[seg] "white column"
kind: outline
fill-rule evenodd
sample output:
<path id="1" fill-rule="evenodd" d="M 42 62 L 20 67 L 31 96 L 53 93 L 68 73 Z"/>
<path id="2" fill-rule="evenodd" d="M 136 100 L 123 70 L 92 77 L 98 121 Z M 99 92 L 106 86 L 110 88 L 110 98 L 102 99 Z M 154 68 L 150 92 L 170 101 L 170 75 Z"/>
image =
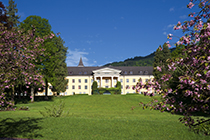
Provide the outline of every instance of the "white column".
<path id="1" fill-rule="evenodd" d="M 111 87 L 113 87 L 113 76 L 111 76 Z"/>
<path id="2" fill-rule="evenodd" d="M 96 76 L 94 76 L 94 81 L 96 81 Z"/>
<path id="3" fill-rule="evenodd" d="M 102 87 L 102 76 L 100 76 L 100 87 Z"/>
<path id="4" fill-rule="evenodd" d="M 117 76 L 117 81 L 119 81 L 119 76 Z"/>

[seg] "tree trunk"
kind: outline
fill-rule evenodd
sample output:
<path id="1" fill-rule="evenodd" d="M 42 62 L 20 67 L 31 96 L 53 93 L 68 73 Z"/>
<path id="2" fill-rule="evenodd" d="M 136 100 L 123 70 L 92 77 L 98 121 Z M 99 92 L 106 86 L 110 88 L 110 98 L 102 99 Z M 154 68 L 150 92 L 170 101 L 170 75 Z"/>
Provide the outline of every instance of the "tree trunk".
<path id="1" fill-rule="evenodd" d="M 48 82 L 46 78 L 45 80 L 45 100 L 48 100 L 48 94 L 47 96 L 48 90 Z"/>
<path id="2" fill-rule="evenodd" d="M 31 90 L 31 102 L 34 102 L 34 87 L 32 85 Z"/>
<path id="3" fill-rule="evenodd" d="M 12 88 L 11 99 L 13 103 L 14 101 L 14 85 Z"/>

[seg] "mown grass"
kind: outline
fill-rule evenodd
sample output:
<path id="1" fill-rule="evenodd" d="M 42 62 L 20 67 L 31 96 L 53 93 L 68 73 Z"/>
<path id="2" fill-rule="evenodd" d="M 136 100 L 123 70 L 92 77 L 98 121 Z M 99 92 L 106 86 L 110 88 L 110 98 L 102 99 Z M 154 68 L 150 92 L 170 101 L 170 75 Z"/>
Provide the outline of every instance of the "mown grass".
<path id="1" fill-rule="evenodd" d="M 29 106 L 30 110 L 28 111 L 20 111 L 22 110 L 0 112 L 0 137 L 11 137 L 40 139 L 51 140 L 68 140 L 72 139 L 74 140 L 101 139 L 108 140 L 106 139 L 114 140 L 118 139 L 133 140 L 137 139 L 144 140 L 191 140 L 204 140 L 210 139 L 210 136 L 199 135 L 192 132 L 186 127 L 178 121 L 179 115 L 172 115 L 166 112 L 162 113 L 155 110 L 144 110 L 138 106 L 139 102 L 147 102 L 151 100 L 149 97 L 145 97 L 141 95 L 107 95 L 85 96 L 74 95 L 74 96 L 55 98 L 55 100 L 64 99 L 66 103 L 64 113 L 70 109 L 70 112 L 68 116 L 57 118 L 43 118 L 39 111 L 44 111 L 44 107 L 55 102 L 51 101 L 47 102 L 47 101 L 24 104 L 18 104 L 17 107 L 25 106 Z M 136 106 L 135 110 L 131 110 L 132 106 Z"/>

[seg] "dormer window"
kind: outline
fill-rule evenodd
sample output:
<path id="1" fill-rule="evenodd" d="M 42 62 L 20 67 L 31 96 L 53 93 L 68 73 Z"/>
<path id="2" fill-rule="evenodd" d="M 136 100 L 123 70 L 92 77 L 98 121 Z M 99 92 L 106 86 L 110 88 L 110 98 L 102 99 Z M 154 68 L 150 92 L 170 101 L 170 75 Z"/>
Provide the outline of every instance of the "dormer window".
<path id="1" fill-rule="evenodd" d="M 148 71 L 144 71 L 144 74 L 148 74 Z"/>
<path id="2" fill-rule="evenodd" d="M 131 74 L 133 74 L 133 71 L 128 72 Z"/>
<path id="3" fill-rule="evenodd" d="M 140 73 L 142 76 L 143 72 L 144 71 L 139 71 L 139 75 Z"/>
<path id="4" fill-rule="evenodd" d="M 87 72 L 84 72 L 84 74 L 87 74 Z"/>
<path id="5" fill-rule="evenodd" d="M 124 71 L 124 74 L 127 74 L 127 71 Z"/>
<path id="6" fill-rule="evenodd" d="M 82 73 L 83 72 L 79 72 L 80 76 Z"/>
<path id="7" fill-rule="evenodd" d="M 71 74 L 69 75 L 72 75 L 74 73 L 71 71 L 67 73 Z"/>

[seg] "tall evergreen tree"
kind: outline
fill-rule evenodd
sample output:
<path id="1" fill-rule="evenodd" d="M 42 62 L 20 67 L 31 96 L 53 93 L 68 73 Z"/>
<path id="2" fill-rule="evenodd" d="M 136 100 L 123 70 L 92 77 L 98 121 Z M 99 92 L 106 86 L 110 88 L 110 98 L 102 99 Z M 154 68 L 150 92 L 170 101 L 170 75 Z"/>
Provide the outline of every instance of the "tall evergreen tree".
<path id="1" fill-rule="evenodd" d="M 160 45 L 159 47 L 156 51 L 155 53 L 153 67 L 154 67 L 153 72 L 153 74 L 156 80 L 159 81 L 163 74 L 167 74 L 168 73 L 167 68 L 168 70 L 168 62 L 171 56 L 170 50 L 169 49 L 166 43 L 164 43 L 162 48 Z M 165 87 L 164 84 L 160 85 L 164 88 Z M 161 69 L 161 71 L 159 70 L 157 69 Z"/>
<path id="2" fill-rule="evenodd" d="M 154 78 L 156 79 L 160 79 L 162 75 L 161 73 L 157 68 L 157 66 L 162 66 L 163 64 L 163 56 L 164 58 L 162 49 L 161 44 L 156 51 L 155 53 L 153 67 L 154 67 L 153 72 Z"/>
<path id="3" fill-rule="evenodd" d="M 8 22 L 12 23 L 11 26 L 16 27 L 17 27 L 20 22 L 18 21 L 20 18 L 21 17 L 17 15 L 18 9 L 16 8 L 17 6 L 13 0 L 9 0 L 9 6 L 6 6 L 8 18 Z"/>
<path id="4" fill-rule="evenodd" d="M 171 53 L 166 43 L 164 43 L 162 49 L 163 47 L 162 53 L 163 51 L 163 61 L 162 59 L 163 65 L 162 64 L 163 69 L 162 67 L 163 74 L 164 72 L 166 74 L 168 70 L 168 64 L 169 60 L 171 57 Z"/>

